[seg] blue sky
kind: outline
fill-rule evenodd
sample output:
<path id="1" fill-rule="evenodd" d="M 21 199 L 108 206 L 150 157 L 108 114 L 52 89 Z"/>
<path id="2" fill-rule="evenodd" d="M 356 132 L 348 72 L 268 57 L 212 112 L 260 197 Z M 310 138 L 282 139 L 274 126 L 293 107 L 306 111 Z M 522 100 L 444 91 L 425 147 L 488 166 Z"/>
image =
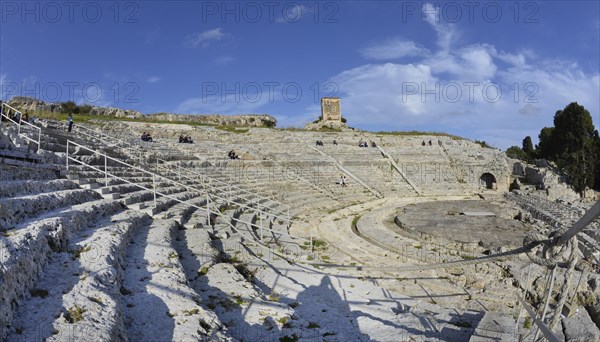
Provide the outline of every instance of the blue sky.
<path id="1" fill-rule="evenodd" d="M 528 134 L 536 141 L 540 128 L 551 125 L 555 111 L 576 100 L 592 113 L 596 127 L 600 127 L 600 10 L 599 1 L 483 2 L 357 1 L 284 2 L 274 1 L 225 2 L 167 1 L 120 2 L 110 1 L 63 2 L 1 1 L 0 6 L 0 77 L 3 100 L 19 94 L 33 96 L 49 101 L 68 101 L 138 110 L 146 114 L 155 112 L 236 114 L 245 113 L 267 113 L 276 116 L 280 127 L 300 127 L 320 116 L 319 96 L 340 96 L 343 115 L 353 127 L 371 130 L 415 130 L 442 131 L 489 142 L 501 149 L 520 142 Z"/>

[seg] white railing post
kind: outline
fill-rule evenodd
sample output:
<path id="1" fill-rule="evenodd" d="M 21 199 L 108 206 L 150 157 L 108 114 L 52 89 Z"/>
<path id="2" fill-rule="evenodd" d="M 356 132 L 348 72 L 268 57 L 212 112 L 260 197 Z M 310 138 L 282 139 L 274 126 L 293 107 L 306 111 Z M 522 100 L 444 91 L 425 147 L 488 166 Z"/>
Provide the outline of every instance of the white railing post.
<path id="1" fill-rule="evenodd" d="M 179 180 L 181 180 L 181 173 L 182 165 L 181 167 L 182 161 L 179 161 L 179 171 L 178 169 L 179 173 Z"/>
<path id="2" fill-rule="evenodd" d="M 104 157 L 105 157 L 104 167 L 105 179 L 105 186 L 108 186 L 108 180 L 107 163 L 107 156 L 105 153 Z"/>
<path id="3" fill-rule="evenodd" d="M 66 155 L 66 169 L 68 173 L 69 167 L 69 140 L 67 140 Z"/>
<path id="4" fill-rule="evenodd" d="M 259 211 L 260 228 L 260 240 L 262 244 L 263 241 L 263 222 L 262 215 Z"/>
<path id="5" fill-rule="evenodd" d="M 260 206 L 261 205 L 257 204 L 257 208 L 259 217 L 260 233 L 260 241 L 263 242 L 263 223 L 262 216 L 260 210 Z"/>
<path id="6" fill-rule="evenodd" d="M 21 126 L 21 122 L 22 114 L 20 112 L 16 112 L 19 113 L 18 131 L 19 136 L 20 134 Z"/>
<path id="7" fill-rule="evenodd" d="M 310 230 L 310 234 L 309 238 L 311 249 L 311 253 L 314 253 L 313 240 L 313 227 L 311 224 Z"/>
<path id="8" fill-rule="evenodd" d="M 156 178 L 154 173 L 153 176 L 153 188 L 154 204 L 155 209 L 156 207 Z"/>
<path id="9" fill-rule="evenodd" d="M 206 193 L 206 201 L 207 219 L 207 225 L 210 225 L 210 205 L 209 207 L 210 200 L 208 190 Z"/>
<path id="10" fill-rule="evenodd" d="M 232 201 L 233 203 L 231 192 L 231 185 L 228 185 L 227 198 L 227 202 L 228 206 Z"/>

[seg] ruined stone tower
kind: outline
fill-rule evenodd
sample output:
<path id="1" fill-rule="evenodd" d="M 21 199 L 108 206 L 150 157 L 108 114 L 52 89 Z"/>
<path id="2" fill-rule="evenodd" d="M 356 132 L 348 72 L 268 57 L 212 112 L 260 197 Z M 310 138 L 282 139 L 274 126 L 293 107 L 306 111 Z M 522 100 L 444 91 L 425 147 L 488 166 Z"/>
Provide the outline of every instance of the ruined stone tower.
<path id="1" fill-rule="evenodd" d="M 325 97 L 321 99 L 321 111 L 322 121 L 325 122 L 332 121 L 341 123 L 341 121 L 340 98 L 336 97 Z"/>

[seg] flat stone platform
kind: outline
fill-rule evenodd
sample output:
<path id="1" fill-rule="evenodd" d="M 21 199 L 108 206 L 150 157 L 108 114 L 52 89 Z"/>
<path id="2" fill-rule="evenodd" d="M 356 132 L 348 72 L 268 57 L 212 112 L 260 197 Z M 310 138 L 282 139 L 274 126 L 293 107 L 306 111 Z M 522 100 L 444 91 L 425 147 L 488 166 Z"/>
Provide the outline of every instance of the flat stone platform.
<path id="1" fill-rule="evenodd" d="M 518 212 L 503 201 L 489 201 L 466 200 L 462 201 L 437 201 L 412 204 L 398 209 L 398 213 L 395 219 L 396 224 L 408 234 L 420 239 L 437 241 L 444 240 L 470 244 L 477 244 L 481 247 L 495 249 L 499 247 L 513 247 L 521 245 L 524 234 L 528 231 L 528 227 L 522 222 L 513 218 Z M 464 215 L 465 212 L 491 212 L 496 216 L 474 215 Z"/>

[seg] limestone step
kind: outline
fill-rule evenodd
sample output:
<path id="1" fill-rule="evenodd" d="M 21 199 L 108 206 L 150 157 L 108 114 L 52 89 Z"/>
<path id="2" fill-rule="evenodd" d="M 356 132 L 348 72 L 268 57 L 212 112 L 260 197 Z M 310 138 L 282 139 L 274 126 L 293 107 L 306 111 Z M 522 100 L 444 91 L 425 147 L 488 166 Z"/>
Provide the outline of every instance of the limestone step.
<path id="1" fill-rule="evenodd" d="M 75 189 L 79 187 L 76 183 L 69 180 L 59 179 L 54 180 L 43 180 L 45 181 L 28 180 L 6 181 L 0 182 L 0 198 L 7 197 L 16 197 L 26 195 L 45 193 L 64 190 Z"/>
<path id="2" fill-rule="evenodd" d="M 124 323 L 122 317 L 121 281 L 124 267 L 123 261 L 128 244 L 136 230 L 146 229 L 150 221 L 147 215 L 130 210 L 111 217 L 106 224 L 91 230 L 91 235 L 86 231 L 79 237 L 74 240 L 74 250 L 80 251 L 79 263 L 81 272 L 77 277 L 79 281 L 68 291 L 61 295 L 61 309 L 77 313 L 77 308 L 84 308 L 83 313 L 71 320 L 65 319 L 64 314 L 58 317 L 54 316 L 52 326 L 58 333 L 47 338 L 47 341 L 63 341 L 75 331 L 92 332 L 95 340 L 123 340 L 125 336 Z"/>
<path id="3" fill-rule="evenodd" d="M 117 202 L 100 200 L 63 208 L 59 211 L 48 213 L 37 220 L 25 223 L 3 238 L 2 245 L 5 241 L 8 245 L 3 247 L 4 253 L 0 253 L 0 260 L 3 266 L 3 283 L 0 289 L 0 314 L 5 318 L 5 322 L 13 328 L 19 327 L 12 323 L 15 314 L 14 310 L 22 305 L 15 306 L 14 303 L 19 303 L 22 299 L 27 298 L 26 293 L 32 289 L 39 275 L 45 271 L 47 264 L 52 261 L 57 251 L 67 251 L 68 239 L 80 230 L 94 225 L 96 221 L 122 210 L 122 206 Z"/>
<path id="4" fill-rule="evenodd" d="M 515 320 L 509 316 L 495 312 L 487 311 L 477 326 L 473 334 L 469 340 L 469 342 L 507 341 L 505 342 L 515 341 L 519 339 L 519 337 L 515 328 Z"/>
<path id="5" fill-rule="evenodd" d="M 196 193 L 184 191 L 178 193 L 170 194 L 169 197 L 161 197 L 156 200 L 147 201 L 148 207 L 143 210 L 151 216 L 157 215 L 157 214 L 167 210 L 173 206 L 182 202 L 179 201 L 188 201 L 198 196 L 198 194 Z"/>
<path id="6" fill-rule="evenodd" d="M 67 179 L 72 180 L 79 180 L 80 176 L 78 175 L 80 174 L 70 173 L 66 175 Z"/>
<path id="7" fill-rule="evenodd" d="M 99 199 L 102 197 L 94 191 L 82 189 L 73 189 L 71 190 L 62 190 L 49 193 L 44 193 L 19 197 L 0 199 L 0 226 L 7 229 L 29 218 L 33 218 L 43 214 L 43 213 L 50 212 L 59 208 Z"/>
<path id="8" fill-rule="evenodd" d="M 82 188 L 91 190 L 98 189 L 102 186 L 98 183 L 93 182 L 95 183 L 80 184 Z"/>
<path id="9" fill-rule="evenodd" d="M 81 186 L 95 182 L 91 180 L 86 178 L 79 177 L 73 180 Z"/>
<path id="10" fill-rule="evenodd" d="M 228 340 L 223 324 L 215 314 L 199 305 L 202 301 L 196 292 L 187 285 L 186 275 L 179 261 L 179 254 L 173 247 L 173 237 L 178 228 L 177 224 L 171 220 L 155 220 L 149 229 L 139 230 L 128 250 L 125 262 L 126 267 L 123 285 L 127 293 L 124 298 L 125 302 L 125 317 L 127 332 L 130 339 L 144 341 L 223 340 Z"/>
<path id="11" fill-rule="evenodd" d="M 122 197 L 124 204 L 129 205 L 138 202 L 143 201 L 147 201 L 154 198 L 155 194 L 154 190 L 150 189 L 151 190 L 142 189 L 137 191 L 128 193 Z M 158 189 L 155 191 L 168 195 L 175 193 L 184 191 L 185 189 L 181 187 L 175 186 L 171 186 L 167 187 L 156 188 Z M 161 194 L 156 194 L 157 199 Z"/>
<path id="12" fill-rule="evenodd" d="M 204 217 L 206 217 L 206 200 L 200 197 L 195 199 L 189 200 L 185 203 L 180 203 L 176 204 L 167 211 L 165 212 L 163 217 L 172 219 L 182 225 L 189 221 L 192 215 L 196 214 L 198 211 Z"/>
<path id="13" fill-rule="evenodd" d="M 104 187 L 96 188 L 95 191 L 97 192 L 101 194 L 101 195 L 108 194 L 112 192 L 110 187 L 102 186 Z"/>
<path id="14" fill-rule="evenodd" d="M 118 193 L 109 193 L 105 194 L 102 194 L 102 197 L 106 199 L 115 200 L 120 198 L 120 194 Z"/>
<path id="15" fill-rule="evenodd" d="M 128 207 L 135 210 L 142 210 L 148 207 L 148 204 L 144 202 L 139 202 L 137 203 L 129 204 Z"/>

